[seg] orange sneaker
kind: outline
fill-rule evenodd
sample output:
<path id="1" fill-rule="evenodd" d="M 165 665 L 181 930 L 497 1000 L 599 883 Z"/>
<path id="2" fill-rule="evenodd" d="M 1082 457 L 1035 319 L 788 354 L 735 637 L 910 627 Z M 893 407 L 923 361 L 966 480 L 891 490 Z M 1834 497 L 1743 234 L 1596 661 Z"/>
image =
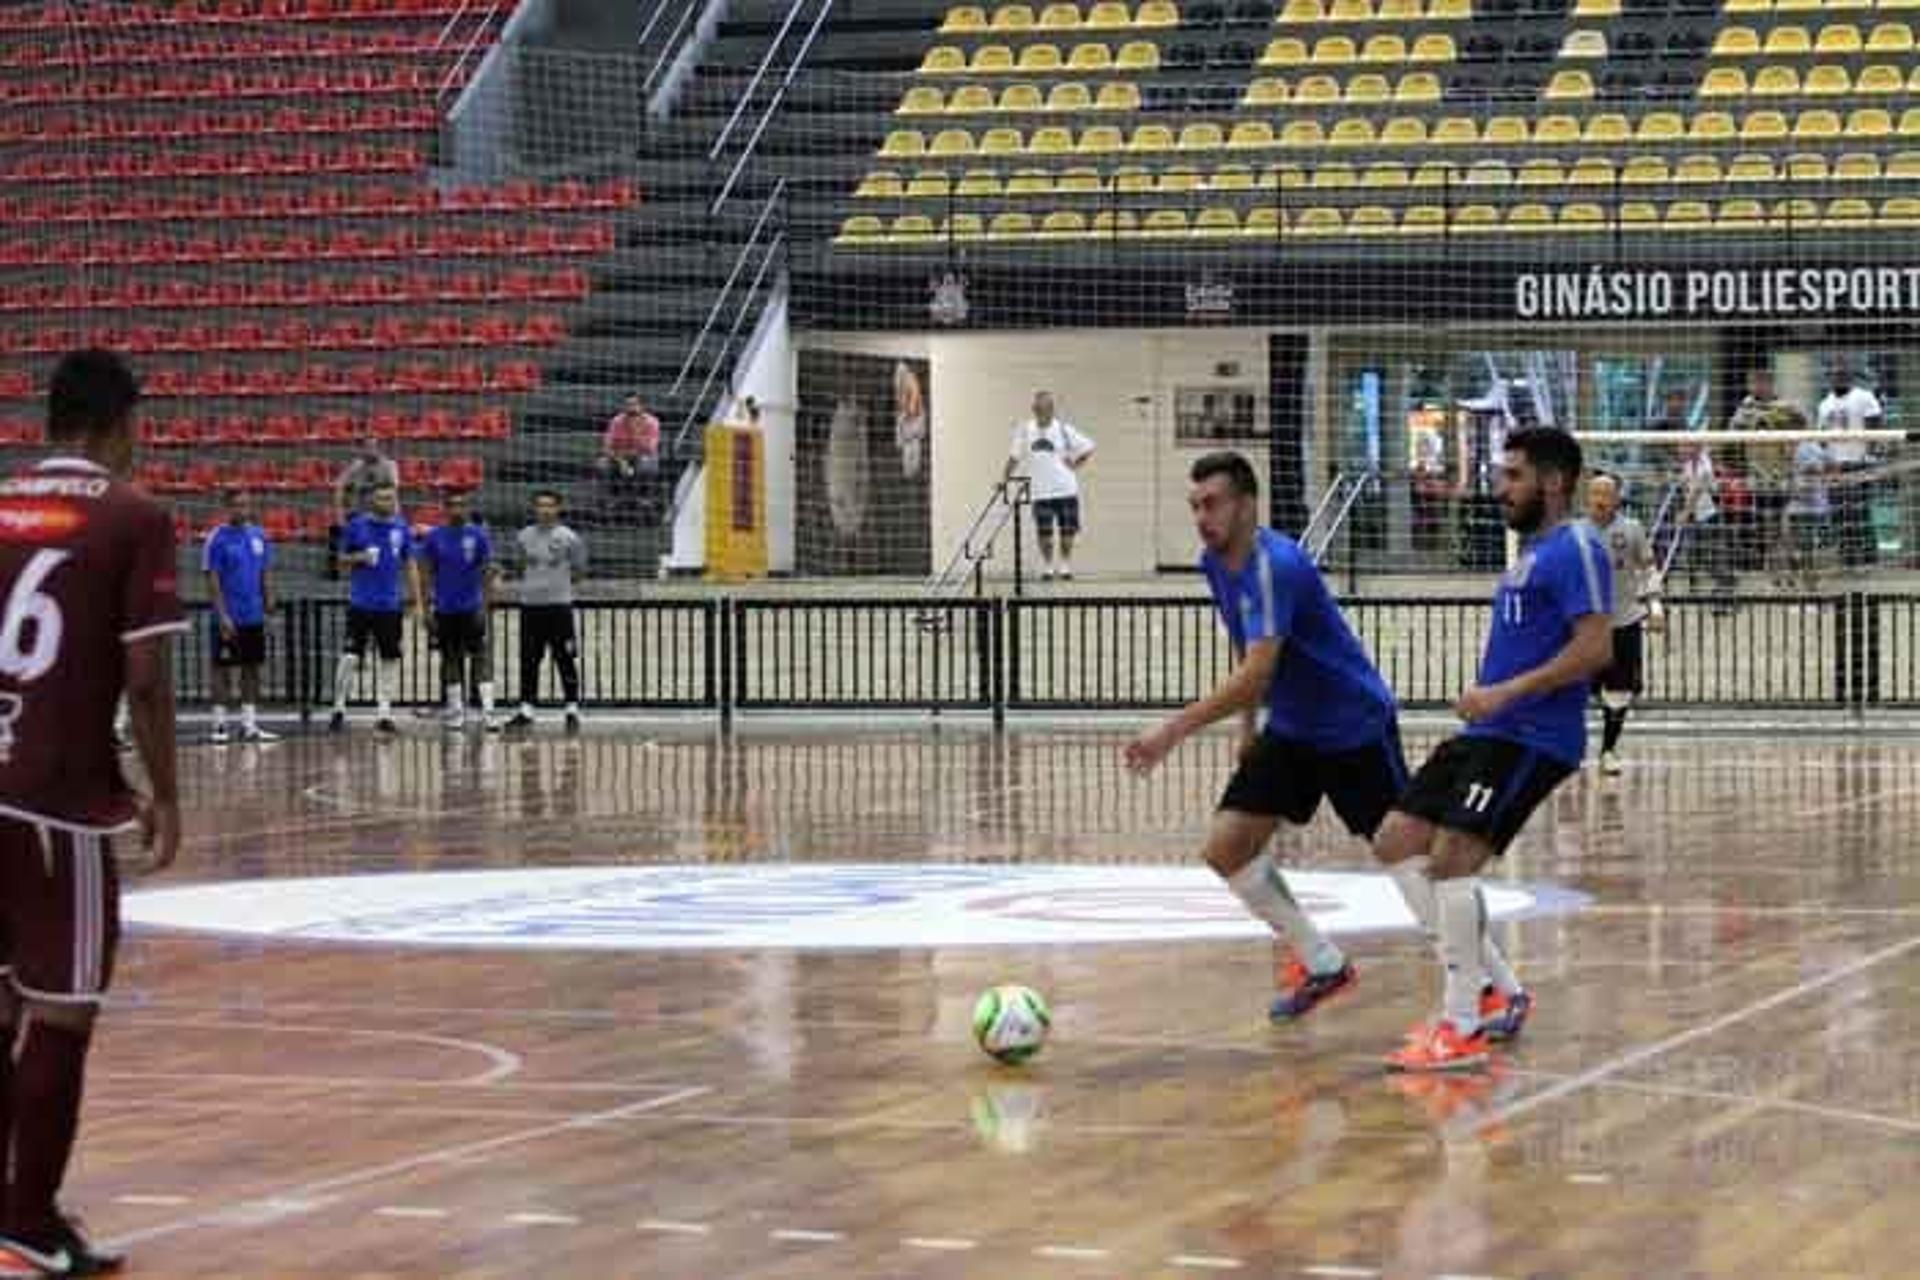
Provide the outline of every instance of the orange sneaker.
<path id="1" fill-rule="evenodd" d="M 1518 1038 L 1533 1008 L 1534 1002 L 1530 992 L 1523 990 L 1507 995 L 1489 986 L 1482 993 L 1479 1012 L 1482 1032 L 1490 1044 L 1509 1042 Z"/>
<path id="2" fill-rule="evenodd" d="M 1386 1056 L 1387 1069 L 1410 1072 L 1429 1072 L 1474 1069 L 1485 1066 L 1490 1054 L 1489 1044 L 1484 1034 L 1477 1030 L 1472 1035 L 1462 1035 L 1449 1020 L 1441 1020 L 1421 1029 L 1399 1049 Z"/>
<path id="3" fill-rule="evenodd" d="M 1357 982 L 1357 972 L 1350 962 L 1344 963 L 1340 969 L 1329 974 L 1319 975 L 1313 973 L 1296 959 L 1288 961 L 1281 978 L 1281 991 L 1269 1007 L 1270 1020 L 1277 1023 L 1290 1022 L 1302 1017 L 1323 1002 L 1352 989 Z"/>

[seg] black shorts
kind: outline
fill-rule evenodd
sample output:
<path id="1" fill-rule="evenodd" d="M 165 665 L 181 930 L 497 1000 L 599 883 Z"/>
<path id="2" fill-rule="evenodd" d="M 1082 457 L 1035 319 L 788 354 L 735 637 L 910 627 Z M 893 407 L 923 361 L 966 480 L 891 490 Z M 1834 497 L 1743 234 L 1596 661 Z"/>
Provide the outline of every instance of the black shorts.
<path id="1" fill-rule="evenodd" d="M 477 610 L 463 613 L 435 613 L 435 625 L 439 648 L 443 656 L 450 658 L 481 654 L 486 644 L 485 614 Z"/>
<path id="2" fill-rule="evenodd" d="M 266 634 L 264 624 L 236 626 L 231 637 L 225 635 L 216 617 L 212 622 L 213 665 L 217 667 L 254 667 L 262 665 L 266 658 Z"/>
<path id="3" fill-rule="evenodd" d="M 1277 817 L 1297 826 L 1308 823 L 1324 797 L 1352 834 L 1371 839 L 1407 784 L 1407 771 L 1396 724 L 1389 725 L 1379 741 L 1354 749 L 1330 752 L 1303 742 L 1261 733 L 1238 767 L 1218 803 L 1219 810 Z"/>
<path id="4" fill-rule="evenodd" d="M 376 647 L 380 659 L 397 662 L 402 656 L 401 644 L 403 616 L 401 612 L 375 611 L 349 607 L 347 618 L 346 650 L 357 657 L 364 657 L 370 641 Z"/>
<path id="5" fill-rule="evenodd" d="M 1642 622 L 1623 627 L 1617 627 L 1612 630 L 1612 660 L 1609 666 L 1601 672 L 1596 682 L 1598 689 L 1636 694 L 1642 691 L 1644 638 L 1644 628 Z"/>
<path id="6" fill-rule="evenodd" d="M 1573 767 L 1522 744 L 1499 738 L 1459 735 L 1441 742 L 1422 766 L 1394 808 L 1449 830 L 1480 837 L 1490 842 L 1495 853 L 1503 853 L 1531 815 L 1559 784 L 1574 772 Z"/>
<path id="7" fill-rule="evenodd" d="M 120 899 L 117 870 L 109 839 L 9 817 L 0 819 L 0 969 L 20 994 L 59 1002 L 96 1003 L 111 981 L 120 930 Z"/>
<path id="8" fill-rule="evenodd" d="M 1047 532 L 1055 528 L 1068 535 L 1078 534 L 1081 526 L 1079 497 L 1036 499 L 1032 505 L 1033 517 L 1037 531 Z"/>

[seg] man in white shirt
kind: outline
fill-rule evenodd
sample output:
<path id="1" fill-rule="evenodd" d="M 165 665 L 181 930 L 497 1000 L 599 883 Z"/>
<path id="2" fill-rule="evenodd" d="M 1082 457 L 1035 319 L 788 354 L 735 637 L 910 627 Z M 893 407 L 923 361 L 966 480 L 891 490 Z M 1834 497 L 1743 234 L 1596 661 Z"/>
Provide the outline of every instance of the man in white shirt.
<path id="1" fill-rule="evenodd" d="M 1032 419 L 1015 427 L 1003 478 L 1011 479 L 1024 462 L 1026 466 L 1041 557 L 1043 578 L 1072 578 L 1071 554 L 1081 526 L 1078 472 L 1093 455 L 1095 448 L 1093 440 L 1070 424 L 1056 418 L 1052 393 L 1042 390 L 1035 393 Z M 1056 531 L 1058 535 L 1058 557 L 1054 556 Z"/>
<path id="2" fill-rule="evenodd" d="M 1864 472 L 1869 466 L 1869 445 L 1863 440 L 1842 440 L 1826 445 L 1828 469 L 1836 474 L 1832 490 L 1833 525 L 1841 562 L 1846 568 L 1859 568 L 1873 563 L 1876 552 L 1869 519 L 1869 486 L 1846 474 Z M 1875 393 L 1859 384 L 1843 362 L 1832 368 L 1829 393 L 1818 407 L 1819 428 L 1823 431 L 1853 431 L 1878 429 L 1884 425 L 1884 411 Z"/>

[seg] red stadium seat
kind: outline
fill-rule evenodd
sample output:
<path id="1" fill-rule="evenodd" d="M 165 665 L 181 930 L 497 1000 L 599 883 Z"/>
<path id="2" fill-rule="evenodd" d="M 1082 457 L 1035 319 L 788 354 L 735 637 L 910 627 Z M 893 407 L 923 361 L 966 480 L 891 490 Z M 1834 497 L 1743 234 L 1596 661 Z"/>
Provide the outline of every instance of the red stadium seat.
<path id="1" fill-rule="evenodd" d="M 470 424 L 468 435 L 479 439 L 504 440 L 511 437 L 511 415 L 505 409 L 485 409 L 476 414 Z"/>
<path id="2" fill-rule="evenodd" d="M 301 523 L 299 514 L 290 508 L 271 508 L 262 515 L 262 527 L 268 538 L 274 541 L 284 543 L 296 540 L 300 533 Z"/>

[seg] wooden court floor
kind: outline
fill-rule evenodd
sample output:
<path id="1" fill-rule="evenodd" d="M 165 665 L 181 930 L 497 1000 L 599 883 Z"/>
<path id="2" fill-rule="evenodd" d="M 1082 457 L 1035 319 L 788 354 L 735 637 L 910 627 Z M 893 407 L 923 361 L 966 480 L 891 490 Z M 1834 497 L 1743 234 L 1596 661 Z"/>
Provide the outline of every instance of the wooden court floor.
<path id="1" fill-rule="evenodd" d="M 1435 1002 L 1437 977 L 1410 934 L 1372 931 L 1350 937 L 1361 988 L 1293 1029 L 1266 1025 L 1271 949 L 1257 937 L 797 948 L 722 941 L 784 922 L 747 903 L 653 903 L 654 928 L 718 927 L 698 949 L 623 946 L 603 902 L 542 898 L 499 945 L 434 942 L 444 911 L 329 887 L 310 912 L 351 899 L 360 932 L 340 940 L 135 928 L 100 1039 L 70 1200 L 148 1276 L 1017 1277 L 1912 1277 L 1920 1272 L 1920 1055 L 1920 739 L 1789 735 L 1631 739 L 1625 776 L 1571 782 L 1500 869 L 1513 882 L 1587 895 L 1501 929 L 1541 1004 L 1525 1039 L 1488 1073 L 1457 1081 L 1394 1081 L 1376 1063 Z M 443 885 L 452 873 L 668 868 L 661 876 L 963 865 L 975 887 L 1032 866 L 1084 868 L 1078 889 L 1015 918 L 1057 923 L 1079 907 L 1154 924 L 1162 907 L 1128 878 L 1188 864 L 1228 758 L 1223 738 L 1192 744 L 1151 781 L 1123 775 L 1120 729 L 754 728 L 727 742 L 703 730 L 637 728 L 523 742 L 446 737 L 417 725 L 398 743 L 301 737 L 269 747 L 186 750 L 189 843 L 179 868 L 138 892 L 401 872 Z M 967 1039 L 973 995 L 1000 979 L 1038 986 L 1058 1010 L 1053 1043 L 1026 1070 L 996 1068 Z M 1322 823 L 1300 840 L 1300 863 L 1313 872 L 1367 871 L 1364 850 Z"/>

